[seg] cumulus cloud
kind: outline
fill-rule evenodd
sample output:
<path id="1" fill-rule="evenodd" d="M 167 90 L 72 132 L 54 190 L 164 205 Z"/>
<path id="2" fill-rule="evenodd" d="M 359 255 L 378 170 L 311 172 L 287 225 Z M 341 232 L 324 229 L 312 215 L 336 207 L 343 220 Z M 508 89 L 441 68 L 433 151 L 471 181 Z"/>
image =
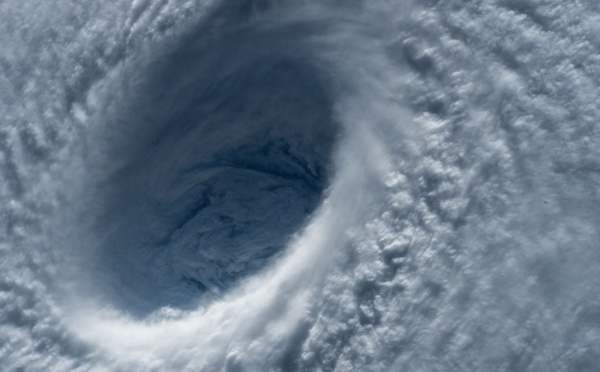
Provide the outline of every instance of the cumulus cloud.
<path id="1" fill-rule="evenodd" d="M 5 1 L 0 4 L 0 113 L 0 268 L 0 363 L 6 370 L 250 370 L 396 370 L 451 371 L 476 370 L 594 370 L 598 364 L 599 311 L 597 277 L 599 151 L 597 93 L 598 69 L 597 8 L 590 3 L 491 1 L 477 2 L 365 2 L 173 1 L 144 1 L 91 4 Z"/>

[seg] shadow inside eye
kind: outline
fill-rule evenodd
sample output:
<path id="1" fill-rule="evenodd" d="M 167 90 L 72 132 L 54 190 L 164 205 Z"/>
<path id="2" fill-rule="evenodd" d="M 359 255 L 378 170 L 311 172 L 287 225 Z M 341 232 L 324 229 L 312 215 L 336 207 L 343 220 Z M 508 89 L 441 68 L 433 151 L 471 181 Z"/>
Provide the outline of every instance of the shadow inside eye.
<path id="1" fill-rule="evenodd" d="M 241 279 L 258 271 L 280 254 L 292 235 L 300 230 L 308 217 L 318 205 L 328 181 L 329 163 L 337 132 L 328 95 L 321 86 L 315 70 L 305 63 L 274 55 L 264 56 L 220 74 L 216 64 L 203 67 L 207 73 L 198 73 L 191 63 L 167 61 L 162 73 L 144 88 L 152 92 L 137 100 L 123 121 L 142 131 L 140 137 L 130 136 L 133 145 L 114 151 L 121 160 L 103 183 L 103 206 L 96 229 L 101 245 L 98 252 L 98 270 L 110 301 L 135 314 L 143 315 L 162 306 L 186 308 L 218 296 Z"/>

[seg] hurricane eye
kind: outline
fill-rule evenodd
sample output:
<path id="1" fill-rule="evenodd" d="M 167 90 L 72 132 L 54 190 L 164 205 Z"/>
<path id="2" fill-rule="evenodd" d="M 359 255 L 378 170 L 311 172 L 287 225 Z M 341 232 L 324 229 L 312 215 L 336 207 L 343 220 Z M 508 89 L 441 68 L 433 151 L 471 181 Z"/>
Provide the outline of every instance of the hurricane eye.
<path id="1" fill-rule="evenodd" d="M 126 138 L 133 143 L 114 144 L 110 162 L 121 164 L 103 179 L 103 216 L 96 229 L 102 243 L 98 250 L 99 272 L 103 273 L 107 294 L 115 304 L 133 312 L 143 314 L 165 305 L 179 307 L 197 306 L 197 301 L 217 297 L 241 279 L 258 271 L 282 253 L 293 234 L 298 232 L 319 203 L 328 180 L 329 162 L 337 130 L 331 111 L 332 107 L 313 67 L 298 60 L 266 54 L 245 63 L 214 60 L 206 64 L 198 54 L 199 63 L 192 63 L 191 56 L 175 56 L 170 60 L 162 61 L 142 90 L 150 92 L 135 100 L 125 113 L 123 123 L 133 129 Z"/>

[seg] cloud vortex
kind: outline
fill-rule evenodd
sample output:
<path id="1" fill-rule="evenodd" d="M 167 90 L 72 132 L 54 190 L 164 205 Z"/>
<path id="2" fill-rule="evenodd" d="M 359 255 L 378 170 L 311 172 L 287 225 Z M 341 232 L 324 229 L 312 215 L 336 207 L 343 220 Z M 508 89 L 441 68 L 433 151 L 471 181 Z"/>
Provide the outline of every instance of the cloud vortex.
<path id="1" fill-rule="evenodd" d="M 0 2 L 0 269 L 0 371 L 595 371 L 600 362 L 599 233 L 600 140 L 597 94 L 600 77 L 598 26 L 599 10 L 595 2 L 485 0 L 479 1 L 275 1 L 144 0 L 103 2 L 10 0 Z"/>

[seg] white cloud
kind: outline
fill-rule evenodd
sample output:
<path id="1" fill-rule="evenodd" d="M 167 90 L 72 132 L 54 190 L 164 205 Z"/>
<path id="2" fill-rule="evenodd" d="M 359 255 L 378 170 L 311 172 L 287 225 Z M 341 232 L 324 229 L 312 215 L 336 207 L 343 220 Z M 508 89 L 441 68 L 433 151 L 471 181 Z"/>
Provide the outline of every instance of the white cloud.
<path id="1" fill-rule="evenodd" d="M 380 2 L 272 4 L 266 1 L 227 3 L 171 1 L 98 4 L 7 1 L 0 4 L 0 113 L 0 270 L 0 365 L 9 370 L 376 370 L 594 370 L 600 355 L 597 276 L 599 155 L 597 88 L 599 78 L 596 9 L 587 3 L 535 2 Z M 167 305 L 144 317 L 132 312 L 134 297 L 153 302 L 161 291 L 179 298 L 192 292 L 180 287 L 170 265 L 185 255 L 161 253 L 149 258 L 131 248 L 144 239 L 157 244 L 172 209 L 189 199 L 169 199 L 172 184 L 197 196 L 192 186 L 169 179 L 197 153 L 212 158 L 225 143 L 236 144 L 250 132 L 232 124 L 235 113 L 282 121 L 293 112 L 289 128 L 322 118 L 308 99 L 290 94 L 318 90 L 298 87 L 309 80 L 271 73 L 259 76 L 277 76 L 277 90 L 268 111 L 261 106 L 264 84 L 237 83 L 249 60 L 291 60 L 318 80 L 340 126 L 329 183 L 309 221 L 297 225 L 284 253 L 255 273 L 238 280 L 231 288 L 181 309 L 166 295 L 156 304 Z M 232 88 L 258 89 L 227 109 L 219 111 L 217 100 L 211 112 L 223 112 L 216 122 L 236 128 L 239 137 L 211 137 L 205 132 L 175 140 L 159 131 L 177 115 L 206 118 L 207 108 L 190 113 L 177 106 L 198 92 L 173 76 L 190 70 L 190 80 L 212 82 L 233 75 Z M 277 220 L 269 220 L 266 201 L 259 217 L 234 208 L 249 201 L 250 184 L 222 209 L 262 226 L 239 242 L 260 241 L 260 233 L 286 220 L 285 199 L 302 199 L 294 194 L 279 193 Z M 115 260 L 103 261 L 102 228 L 116 229 Z M 291 168 L 316 173 L 318 161 L 296 156 Z M 162 190 L 166 207 L 147 201 L 148 189 Z M 105 291 L 108 286 L 146 290 L 112 297 Z M 316 147 L 313 136 L 295 151 L 305 155 Z M 275 125 L 270 133 L 297 138 L 308 132 L 280 131 Z M 211 225 L 204 220 L 188 229 L 193 232 Z M 151 147 L 154 138 L 167 138 L 161 146 Z"/>

